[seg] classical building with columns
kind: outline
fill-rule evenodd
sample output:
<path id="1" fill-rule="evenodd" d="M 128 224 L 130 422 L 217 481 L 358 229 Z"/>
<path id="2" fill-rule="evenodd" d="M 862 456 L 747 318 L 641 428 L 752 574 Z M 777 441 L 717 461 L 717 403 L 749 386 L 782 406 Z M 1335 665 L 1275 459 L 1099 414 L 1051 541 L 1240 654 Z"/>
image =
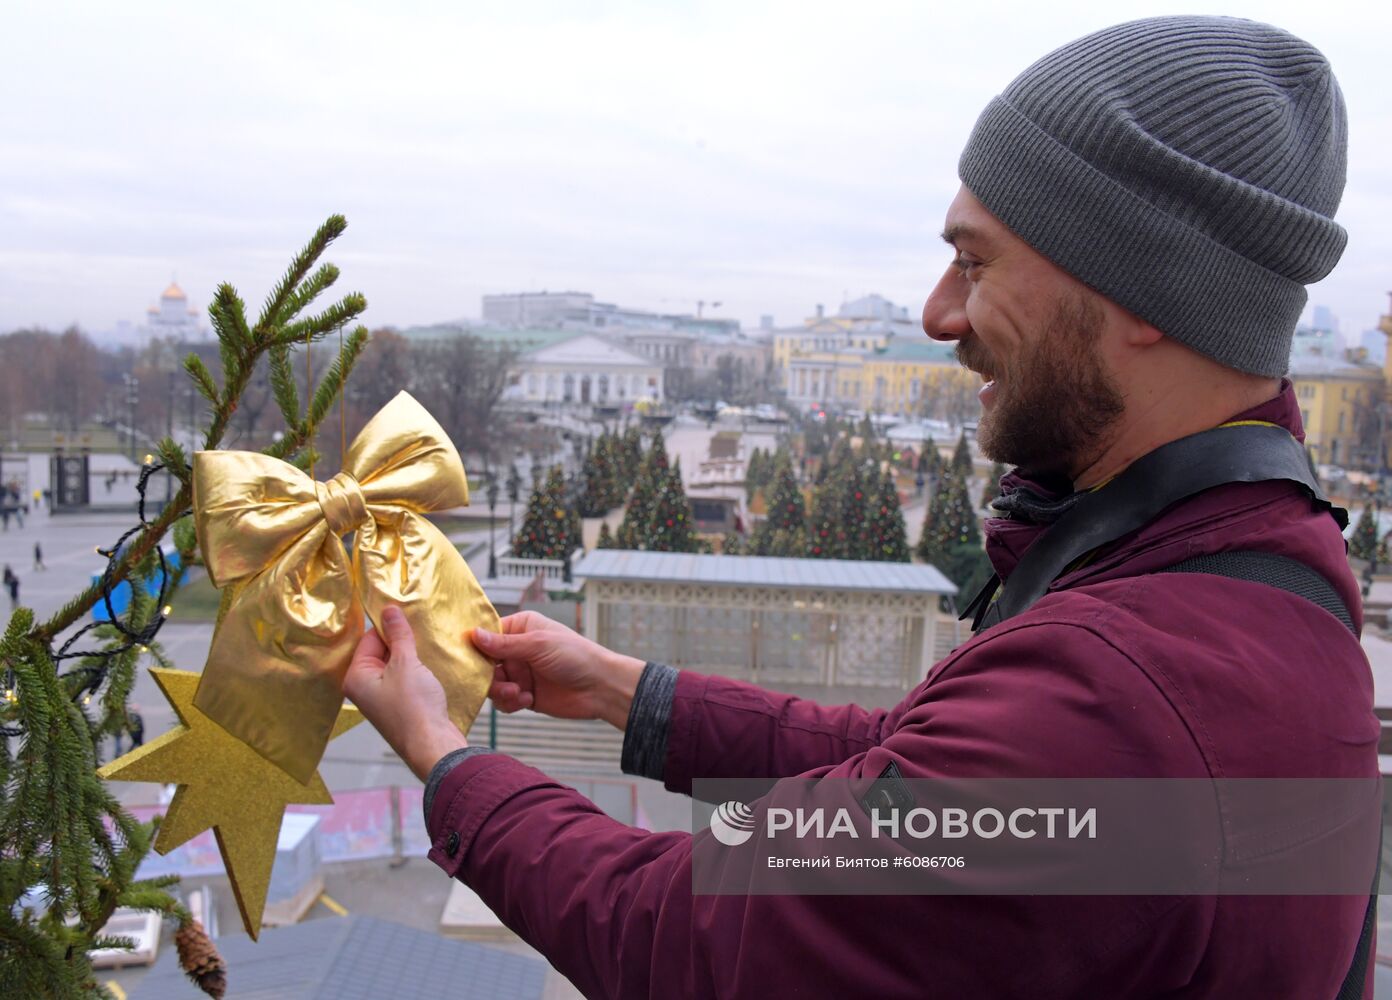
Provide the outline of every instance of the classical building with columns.
<path id="1" fill-rule="evenodd" d="M 520 355 L 510 374 L 510 385 L 504 398 L 531 403 L 580 404 L 620 404 L 645 400 L 661 402 L 664 398 L 664 370 L 662 364 L 635 354 L 597 336 L 581 334 L 569 339 Z"/>

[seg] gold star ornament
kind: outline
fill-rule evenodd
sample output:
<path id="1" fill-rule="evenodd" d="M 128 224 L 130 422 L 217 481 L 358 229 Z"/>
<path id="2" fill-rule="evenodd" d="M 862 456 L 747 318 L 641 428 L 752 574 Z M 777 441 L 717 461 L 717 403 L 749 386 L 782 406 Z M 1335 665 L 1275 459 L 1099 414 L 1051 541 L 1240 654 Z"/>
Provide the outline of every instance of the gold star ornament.
<path id="1" fill-rule="evenodd" d="M 151 673 L 179 717 L 180 724 L 158 738 L 102 767 L 97 773 L 105 780 L 160 782 L 179 786 L 161 825 L 154 846 L 157 852 L 164 855 L 212 827 L 246 931 L 254 940 L 258 935 L 284 811 L 288 804 L 331 804 L 333 800 L 317 770 L 304 785 L 203 714 L 193 703 L 201 674 L 193 672 L 152 668 Z M 344 704 L 334 722 L 330 738 L 337 737 L 363 720 L 357 708 Z"/>

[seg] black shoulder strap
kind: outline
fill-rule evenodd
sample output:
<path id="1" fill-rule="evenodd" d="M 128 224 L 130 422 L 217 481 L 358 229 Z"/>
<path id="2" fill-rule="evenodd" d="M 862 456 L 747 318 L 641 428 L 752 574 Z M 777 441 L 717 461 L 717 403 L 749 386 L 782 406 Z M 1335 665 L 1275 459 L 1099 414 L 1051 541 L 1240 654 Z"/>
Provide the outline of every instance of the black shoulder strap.
<path id="1" fill-rule="evenodd" d="M 1303 562 L 1278 554 L 1256 551 L 1226 551 L 1217 553 L 1195 556 L 1159 570 L 1166 573 L 1180 572 L 1207 573 L 1264 584 L 1290 592 L 1306 599 L 1333 615 L 1356 637 L 1358 633 L 1350 612 L 1334 587 L 1324 576 Z"/>
<path id="2" fill-rule="evenodd" d="M 1301 485 L 1317 508 L 1331 512 L 1341 529 L 1347 525 L 1346 511 L 1330 504 L 1314 480 L 1303 448 L 1288 431 L 1276 425 L 1240 423 L 1218 427 L 1171 442 L 1140 458 L 1104 487 L 1086 494 L 1027 550 L 996 600 L 985 607 L 989 595 L 978 595 L 976 630 L 989 627 L 1025 611 L 1046 593 L 1052 582 L 1079 557 L 1144 526 L 1171 505 L 1207 489 L 1228 483 L 1288 480 Z"/>
<path id="3" fill-rule="evenodd" d="M 1276 554 L 1256 551 L 1227 551 L 1193 557 L 1167 567 L 1158 572 L 1185 572 L 1208 573 L 1277 587 L 1307 599 L 1335 616 L 1357 637 L 1358 633 L 1348 609 L 1333 586 L 1324 576 L 1300 561 Z M 1335 1000 L 1362 1000 L 1376 919 L 1380 866 L 1380 853 L 1370 895 L 1353 959 Z"/>
<path id="4" fill-rule="evenodd" d="M 1378 890 L 1380 878 L 1380 855 L 1361 932 L 1350 967 L 1334 1000 L 1363 1000 L 1372 941 L 1376 925 Z"/>

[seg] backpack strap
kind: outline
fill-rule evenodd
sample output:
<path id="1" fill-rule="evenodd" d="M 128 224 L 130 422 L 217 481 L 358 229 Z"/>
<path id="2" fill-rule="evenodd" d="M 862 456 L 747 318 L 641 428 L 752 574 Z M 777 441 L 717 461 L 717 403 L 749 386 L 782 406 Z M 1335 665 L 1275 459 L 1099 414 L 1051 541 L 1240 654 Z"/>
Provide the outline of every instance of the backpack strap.
<path id="1" fill-rule="evenodd" d="M 1302 487 L 1315 509 L 1330 512 L 1341 530 L 1348 525 L 1346 512 L 1325 498 L 1312 474 L 1303 448 L 1286 429 L 1271 424 L 1244 421 L 1227 424 L 1168 443 L 1140 458 L 1104 486 L 1086 493 L 1029 547 L 998 594 L 993 586 L 979 594 L 967 611 L 975 614 L 974 631 L 988 628 L 1027 610 L 1047 592 L 1052 582 L 1080 557 L 1149 523 L 1171 505 L 1215 486 L 1237 482 L 1290 481 Z"/>
<path id="2" fill-rule="evenodd" d="M 1253 551 L 1227 551 L 1192 557 L 1158 571 L 1162 573 L 1181 572 L 1213 574 L 1272 586 L 1303 597 L 1338 618 L 1354 636 L 1359 636 L 1348 609 L 1331 583 L 1321 574 L 1298 560 L 1272 553 Z M 1376 919 L 1381 860 L 1379 851 L 1372 887 L 1360 934 L 1350 966 L 1334 1000 L 1362 1000 Z"/>
<path id="3" fill-rule="evenodd" d="M 1348 609 L 1331 583 L 1321 574 L 1301 561 L 1278 554 L 1256 551 L 1226 551 L 1195 556 L 1157 571 L 1167 573 L 1178 572 L 1205 573 L 1264 584 L 1284 590 L 1304 598 L 1333 615 L 1357 638 L 1358 632 Z"/>

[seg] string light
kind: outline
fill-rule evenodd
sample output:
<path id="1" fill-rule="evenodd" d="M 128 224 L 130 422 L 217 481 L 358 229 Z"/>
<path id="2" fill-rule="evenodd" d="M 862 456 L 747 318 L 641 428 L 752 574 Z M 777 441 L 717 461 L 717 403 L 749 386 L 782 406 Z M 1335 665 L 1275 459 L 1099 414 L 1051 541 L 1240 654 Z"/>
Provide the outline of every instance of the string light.
<path id="1" fill-rule="evenodd" d="M 137 511 L 138 523 L 129 529 L 108 549 L 95 545 L 95 552 L 108 560 L 98 585 L 100 600 L 106 611 L 105 621 L 94 619 L 75 631 L 51 656 L 56 667 L 65 660 L 76 659 L 83 662 L 61 677 L 70 680 L 73 701 L 86 706 L 106 679 L 111 659 L 134 650 L 146 654 L 172 608 L 166 603 L 171 580 L 170 568 L 161 547 L 153 548 L 160 574 L 159 592 L 155 602 L 163 613 L 150 616 L 151 620 L 139 628 L 133 628 L 116 613 L 112 600 L 112 592 L 118 584 L 114 578 L 127 543 L 140 532 L 152 526 L 146 515 L 146 494 L 150 478 L 165 467 L 162 463 L 154 463 L 154 456 L 147 456 L 136 485 L 138 496 Z M 125 640 L 104 648 L 74 649 L 80 638 L 89 632 L 103 626 L 113 629 Z M 25 735 L 22 724 L 0 725 L 0 736 L 18 737 Z M 12 687 L 7 687 L 3 696 L 6 702 L 13 704 L 18 698 Z M 128 585 L 133 588 L 144 583 L 142 579 L 127 579 Z M 14 676 L 7 670 L 7 683 Z"/>
<path id="2" fill-rule="evenodd" d="M 161 614 L 166 618 L 172 616 L 173 609 L 171 605 L 165 605 L 161 610 Z"/>

